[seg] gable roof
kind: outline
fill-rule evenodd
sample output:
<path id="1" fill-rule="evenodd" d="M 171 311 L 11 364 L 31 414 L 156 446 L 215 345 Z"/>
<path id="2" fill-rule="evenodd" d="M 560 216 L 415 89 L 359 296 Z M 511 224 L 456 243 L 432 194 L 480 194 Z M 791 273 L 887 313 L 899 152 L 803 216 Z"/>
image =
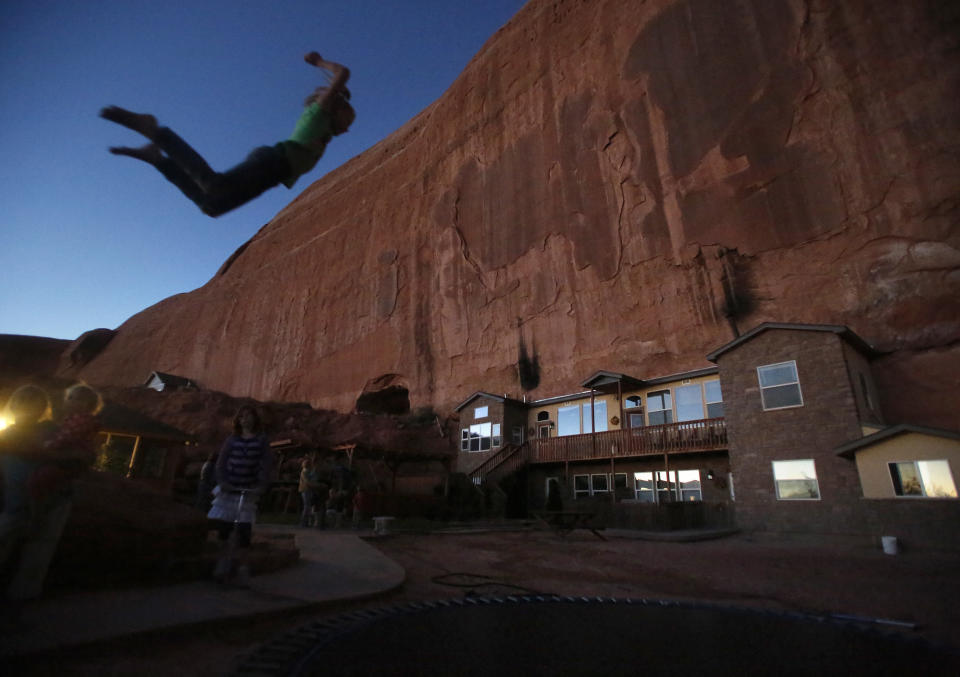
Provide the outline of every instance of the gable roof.
<path id="1" fill-rule="evenodd" d="M 862 449 L 905 433 L 916 433 L 956 440 L 960 440 L 960 432 L 939 429 L 909 424 L 900 424 L 885 428 L 872 434 L 845 444 L 835 449 L 836 455 L 847 458 L 853 458 L 856 452 Z"/>
<path id="2" fill-rule="evenodd" d="M 643 381 L 621 373 L 600 370 L 596 372 L 580 384 L 583 387 L 594 389 L 604 385 L 613 384 L 619 382 L 623 385 L 629 388 L 637 388 L 642 387 Z"/>
<path id="3" fill-rule="evenodd" d="M 191 380 L 187 378 L 153 370 L 144 383 L 147 387 L 155 378 L 162 382 L 164 386 L 178 388 L 198 388 L 197 384 Z"/>
<path id="4" fill-rule="evenodd" d="M 498 402 L 509 403 L 527 407 L 527 403 L 522 401 L 503 396 L 496 395 L 485 391 L 476 391 L 454 408 L 454 411 L 459 411 L 465 407 L 471 402 L 480 397 L 488 398 Z"/>
<path id="5" fill-rule="evenodd" d="M 846 326 L 840 325 L 765 322 L 757 326 L 730 342 L 708 354 L 705 359 L 715 363 L 717 358 L 723 354 L 732 350 L 749 341 L 758 335 L 769 330 L 784 330 L 830 332 L 835 334 L 846 340 L 849 344 L 869 358 L 876 357 L 884 353 L 874 348 Z"/>
<path id="6" fill-rule="evenodd" d="M 148 438 L 161 439 L 179 442 L 185 442 L 192 439 L 190 435 L 179 429 L 152 418 L 136 410 L 111 402 L 105 402 L 104 407 L 98 415 L 101 431 L 110 433 L 135 435 Z"/>

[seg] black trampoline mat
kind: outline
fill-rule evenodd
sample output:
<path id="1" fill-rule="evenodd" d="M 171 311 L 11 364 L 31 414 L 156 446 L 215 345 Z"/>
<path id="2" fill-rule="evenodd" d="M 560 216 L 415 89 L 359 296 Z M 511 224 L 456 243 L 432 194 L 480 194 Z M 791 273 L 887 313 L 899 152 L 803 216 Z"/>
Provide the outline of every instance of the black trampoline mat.
<path id="1" fill-rule="evenodd" d="M 344 616 L 314 628 L 311 642 L 309 628 L 300 629 L 301 655 L 278 673 L 304 675 L 684 675 L 688 674 L 801 675 L 958 675 L 958 656 L 952 651 L 900 633 L 884 632 L 804 614 L 777 613 L 720 606 L 651 601 L 566 598 L 506 598 L 433 603 Z"/>

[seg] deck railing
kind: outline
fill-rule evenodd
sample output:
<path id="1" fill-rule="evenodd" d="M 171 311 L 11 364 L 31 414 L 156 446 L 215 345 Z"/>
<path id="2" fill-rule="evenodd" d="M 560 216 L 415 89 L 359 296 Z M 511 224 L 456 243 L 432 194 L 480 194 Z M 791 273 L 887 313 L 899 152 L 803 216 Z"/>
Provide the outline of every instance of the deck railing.
<path id="1" fill-rule="evenodd" d="M 538 438 L 531 441 L 530 463 L 549 463 L 607 458 L 630 457 L 727 449 L 725 419 L 721 417 L 686 422 L 548 438 Z"/>
<path id="2" fill-rule="evenodd" d="M 518 446 L 509 444 L 487 459 L 469 474 L 477 486 L 488 480 L 496 481 L 529 463 L 550 463 L 599 459 L 638 457 L 642 456 L 723 450 L 727 448 L 726 420 L 722 417 L 678 423 L 549 438 L 537 438 Z"/>

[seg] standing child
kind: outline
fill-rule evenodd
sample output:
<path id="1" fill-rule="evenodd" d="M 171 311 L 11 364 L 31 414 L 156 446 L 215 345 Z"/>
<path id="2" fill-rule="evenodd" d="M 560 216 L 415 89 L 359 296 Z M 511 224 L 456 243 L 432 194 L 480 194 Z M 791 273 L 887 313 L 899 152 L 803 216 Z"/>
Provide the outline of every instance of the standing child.
<path id="1" fill-rule="evenodd" d="M 291 189 L 297 180 L 315 166 L 332 137 L 345 133 L 355 118 L 355 113 L 349 102 L 350 92 L 345 86 L 350 74 L 346 66 L 325 60 L 315 51 L 304 56 L 306 62 L 322 69 L 329 85 L 317 89 L 305 102 L 305 108 L 289 139 L 271 146 L 262 146 L 253 150 L 244 162 L 223 173 L 214 172 L 200 155 L 169 128 L 159 126 L 154 115 L 134 113 L 116 106 L 105 107 L 100 113 L 101 117 L 140 133 L 151 142 L 141 148 L 111 147 L 111 153 L 135 158 L 152 165 L 209 216 L 216 217 L 250 201 L 265 191 L 281 183 Z"/>
<path id="2" fill-rule="evenodd" d="M 223 550 L 214 571 L 214 577 L 221 582 L 231 582 L 242 587 L 248 586 L 250 574 L 248 560 L 253 524 L 256 519 L 257 501 L 269 488 L 273 478 L 273 456 L 266 437 L 261 431 L 261 420 L 257 410 L 248 404 L 240 407 L 234 419 L 233 434 L 226 439 L 219 453 L 216 470 L 217 486 L 214 491 L 214 499 L 207 517 L 216 521 Z M 230 537 L 235 539 L 236 549 L 230 545 Z"/>

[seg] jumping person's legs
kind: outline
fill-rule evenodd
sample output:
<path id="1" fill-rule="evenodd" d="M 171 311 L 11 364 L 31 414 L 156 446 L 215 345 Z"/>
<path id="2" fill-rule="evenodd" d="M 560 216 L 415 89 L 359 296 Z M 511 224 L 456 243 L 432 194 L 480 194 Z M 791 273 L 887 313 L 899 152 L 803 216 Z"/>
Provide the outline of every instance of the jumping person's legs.
<path id="1" fill-rule="evenodd" d="M 142 148 L 112 147 L 109 152 L 139 159 L 152 165 L 177 187 L 207 215 L 216 217 L 244 204 L 287 179 L 291 172 L 290 164 L 282 150 L 273 146 L 258 147 L 240 164 L 226 172 L 218 173 L 212 170 L 200 154 L 169 128 L 159 127 L 153 115 L 134 113 L 115 106 L 101 110 L 101 116 L 135 131 L 150 139 L 152 143 Z"/>
<path id="2" fill-rule="evenodd" d="M 199 207 L 209 216 L 218 216 L 244 204 L 255 198 L 267 190 L 282 183 L 290 174 L 290 164 L 282 151 L 273 146 L 262 146 L 253 150 L 244 162 L 225 172 L 218 174 L 212 185 L 208 189 L 203 203 Z"/>

